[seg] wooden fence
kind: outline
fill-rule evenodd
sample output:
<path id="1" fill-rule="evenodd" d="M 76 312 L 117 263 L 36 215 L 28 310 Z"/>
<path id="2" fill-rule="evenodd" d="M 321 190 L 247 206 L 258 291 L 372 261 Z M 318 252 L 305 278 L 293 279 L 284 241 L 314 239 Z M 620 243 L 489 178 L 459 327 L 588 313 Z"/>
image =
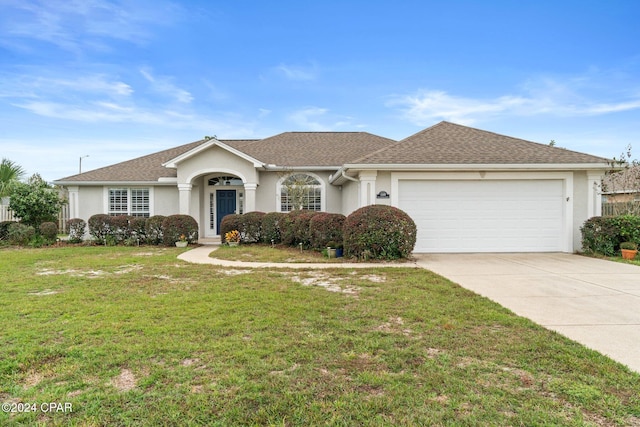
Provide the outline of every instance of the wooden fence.
<path id="1" fill-rule="evenodd" d="M 69 217 L 69 205 L 63 205 L 59 214 L 58 215 L 58 228 L 60 233 L 65 233 L 67 232 L 66 228 Z M 18 219 L 14 217 L 13 213 L 9 209 L 9 205 L 0 205 L 0 222 L 5 221 L 18 221 Z"/>
<path id="2" fill-rule="evenodd" d="M 640 215 L 640 201 L 631 201 L 627 202 L 608 202 L 602 203 L 602 216 L 612 216 L 628 214 Z"/>

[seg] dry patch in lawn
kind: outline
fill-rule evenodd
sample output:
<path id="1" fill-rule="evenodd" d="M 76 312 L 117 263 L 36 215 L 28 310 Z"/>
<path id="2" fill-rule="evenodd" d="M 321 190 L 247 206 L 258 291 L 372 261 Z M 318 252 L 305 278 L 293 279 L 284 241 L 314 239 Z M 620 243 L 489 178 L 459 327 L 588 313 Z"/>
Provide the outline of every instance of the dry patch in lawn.
<path id="1" fill-rule="evenodd" d="M 141 265 L 133 265 L 129 264 L 129 265 L 118 266 L 114 271 L 110 272 L 102 270 L 88 270 L 66 269 L 49 269 L 45 268 L 36 272 L 36 275 L 42 276 L 59 275 L 67 275 L 75 277 L 99 278 L 111 275 L 121 275 L 130 273 L 144 269 Z"/>
<path id="2" fill-rule="evenodd" d="M 137 383 L 134 375 L 132 371 L 128 369 L 122 369 L 120 374 L 112 379 L 109 383 L 111 385 L 121 392 L 126 392 L 131 390 L 135 388 Z"/>

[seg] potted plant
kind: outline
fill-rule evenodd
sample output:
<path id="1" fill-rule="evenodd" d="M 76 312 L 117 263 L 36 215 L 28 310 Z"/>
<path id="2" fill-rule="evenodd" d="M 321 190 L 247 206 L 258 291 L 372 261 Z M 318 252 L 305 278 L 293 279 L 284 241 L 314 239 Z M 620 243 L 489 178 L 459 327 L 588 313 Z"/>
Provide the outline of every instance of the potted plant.
<path id="1" fill-rule="evenodd" d="M 183 248 L 187 246 L 188 242 L 185 235 L 183 234 L 182 234 L 179 239 L 179 240 L 175 242 L 176 247 L 180 247 Z"/>
<path id="2" fill-rule="evenodd" d="M 638 251 L 638 247 L 636 243 L 627 241 L 621 243 L 620 246 L 621 251 L 623 259 L 632 260 L 635 258 Z"/>
<path id="3" fill-rule="evenodd" d="M 238 245 L 240 241 L 240 234 L 238 230 L 233 230 L 226 233 L 225 234 L 225 240 L 229 246 L 238 246 Z"/>
<path id="4" fill-rule="evenodd" d="M 329 258 L 336 258 L 336 243 L 333 241 L 329 241 L 327 244 L 327 254 Z"/>

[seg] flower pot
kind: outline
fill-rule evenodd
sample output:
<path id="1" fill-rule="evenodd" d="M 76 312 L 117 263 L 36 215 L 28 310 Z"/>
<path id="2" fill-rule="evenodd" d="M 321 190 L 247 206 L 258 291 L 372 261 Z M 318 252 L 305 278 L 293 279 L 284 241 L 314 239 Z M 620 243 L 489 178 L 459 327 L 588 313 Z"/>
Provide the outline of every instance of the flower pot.
<path id="1" fill-rule="evenodd" d="M 327 253 L 329 258 L 336 258 L 336 249 L 335 249 L 328 247 L 327 249 Z"/>
<path id="2" fill-rule="evenodd" d="M 336 257 L 343 257 L 343 248 L 336 248 Z"/>
<path id="3" fill-rule="evenodd" d="M 621 249 L 621 251 L 623 259 L 631 260 L 635 259 L 636 255 L 638 251 L 636 250 Z"/>
<path id="4" fill-rule="evenodd" d="M 186 241 L 177 241 L 176 243 L 175 241 L 175 246 L 181 248 L 183 248 L 187 246 L 188 242 Z"/>
<path id="5" fill-rule="evenodd" d="M 239 242 L 228 242 L 228 245 L 231 247 L 235 247 L 239 245 Z"/>

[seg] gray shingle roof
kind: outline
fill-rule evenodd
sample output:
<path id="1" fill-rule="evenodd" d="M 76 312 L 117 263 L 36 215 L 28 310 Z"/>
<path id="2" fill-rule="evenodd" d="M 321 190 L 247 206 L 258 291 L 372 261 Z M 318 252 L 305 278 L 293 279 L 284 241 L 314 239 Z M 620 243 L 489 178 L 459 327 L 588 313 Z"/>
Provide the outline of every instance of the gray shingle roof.
<path id="1" fill-rule="evenodd" d="M 135 182 L 158 181 L 159 178 L 173 178 L 177 177 L 177 170 L 163 167 L 162 164 L 206 142 L 206 140 L 200 140 L 137 158 L 112 165 L 56 180 L 62 182 Z M 235 143 L 240 144 L 253 141 L 239 140 Z"/>
<path id="2" fill-rule="evenodd" d="M 605 163 L 608 159 L 520 139 L 443 121 L 400 141 L 395 144 L 364 156 L 352 164 L 564 164 Z"/>
<path id="3" fill-rule="evenodd" d="M 393 140 L 364 132 L 286 132 L 261 140 L 256 141 L 243 145 L 240 149 L 246 154 L 267 164 L 289 167 L 314 166 L 331 166 L 337 168 L 344 164 L 384 147 L 388 147 L 397 142 Z"/>

